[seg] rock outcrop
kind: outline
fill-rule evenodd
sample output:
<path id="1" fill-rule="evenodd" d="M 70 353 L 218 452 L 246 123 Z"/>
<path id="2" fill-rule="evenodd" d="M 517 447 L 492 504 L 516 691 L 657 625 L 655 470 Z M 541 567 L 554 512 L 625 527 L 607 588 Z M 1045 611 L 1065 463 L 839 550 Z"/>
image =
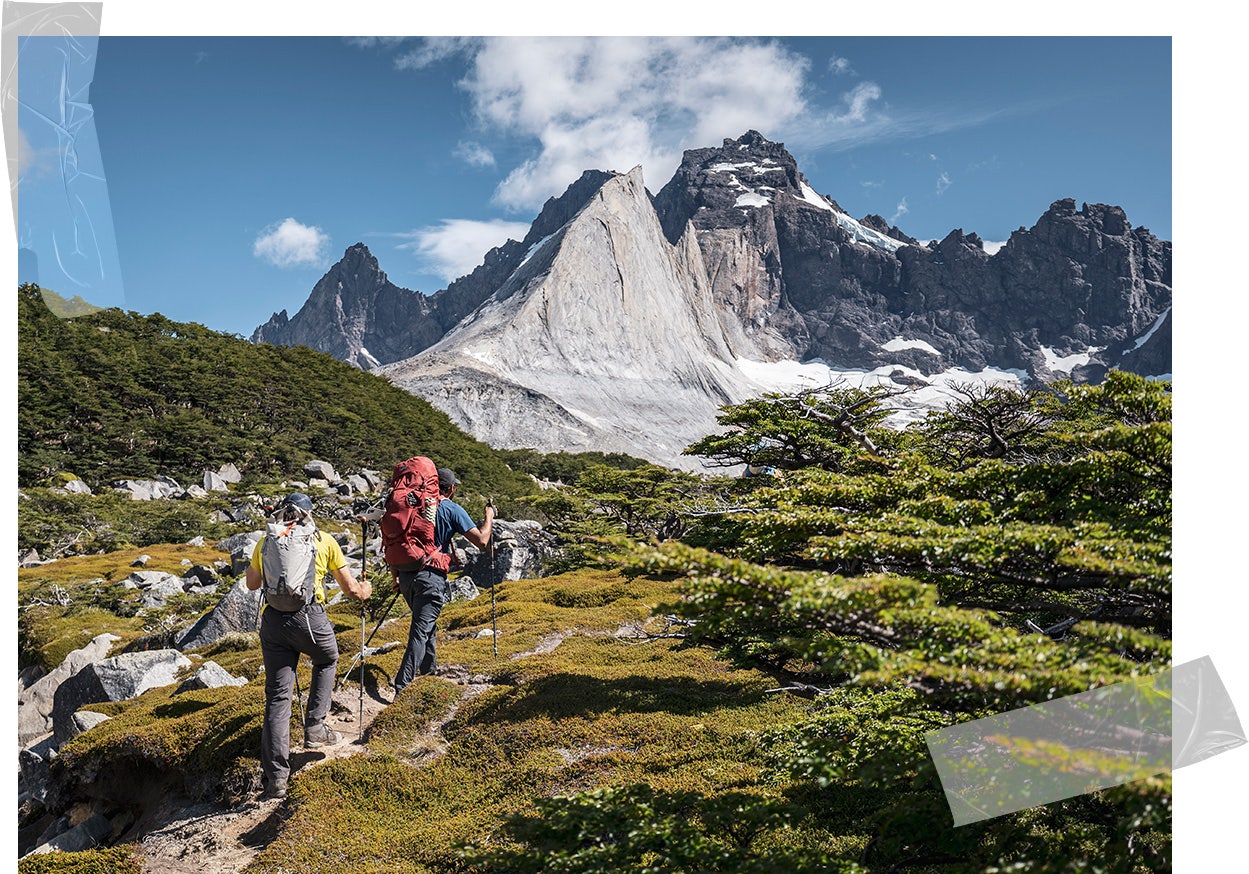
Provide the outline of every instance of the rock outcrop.
<path id="1" fill-rule="evenodd" d="M 60 665 L 18 693 L 18 746 L 23 746 L 53 729 L 53 712 L 56 692 L 61 685 L 88 665 L 105 659 L 113 644 L 121 639 L 116 635 L 105 633 L 96 636 L 85 646 L 70 653 Z"/>
<path id="2" fill-rule="evenodd" d="M 122 701 L 136 696 L 149 689 L 174 683 L 178 670 L 190 666 L 191 661 L 176 650 L 158 650 L 145 652 L 126 653 L 90 663 L 60 685 L 55 692 L 52 713 L 53 731 L 58 742 L 62 742 L 73 736 L 74 728 L 73 715 L 82 705 L 110 701 Z"/>

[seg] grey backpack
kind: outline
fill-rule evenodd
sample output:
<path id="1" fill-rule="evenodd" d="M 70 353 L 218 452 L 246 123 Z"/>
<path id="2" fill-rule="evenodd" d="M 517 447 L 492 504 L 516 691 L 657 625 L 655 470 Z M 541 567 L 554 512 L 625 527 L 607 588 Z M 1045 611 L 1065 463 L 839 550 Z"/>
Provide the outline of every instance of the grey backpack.
<path id="1" fill-rule="evenodd" d="M 309 513 L 300 512 L 295 520 L 287 520 L 277 517 L 270 519 L 266 526 L 265 539 L 261 550 L 264 595 L 268 604 L 279 611 L 294 612 L 311 603 L 315 596 L 317 539 L 318 533 Z"/>

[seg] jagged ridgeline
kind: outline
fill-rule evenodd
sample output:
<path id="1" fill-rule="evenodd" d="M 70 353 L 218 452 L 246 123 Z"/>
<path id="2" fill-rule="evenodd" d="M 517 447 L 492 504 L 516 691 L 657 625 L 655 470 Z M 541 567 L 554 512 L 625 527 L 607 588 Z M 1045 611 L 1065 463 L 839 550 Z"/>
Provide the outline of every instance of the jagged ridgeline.
<path id="1" fill-rule="evenodd" d="M 94 488 L 124 477 L 172 476 L 197 480 L 206 469 L 233 462 L 249 481 L 273 481 L 296 474 L 310 458 L 323 459 L 344 470 L 371 468 L 387 471 L 397 461 L 420 452 L 453 469 L 478 492 L 517 495 L 534 491 L 532 479 L 509 468 L 491 448 L 467 435 L 431 405 L 383 379 L 308 348 L 260 345 L 192 323 L 178 323 L 161 316 L 105 309 L 65 320 L 51 312 L 39 287 L 26 284 L 18 289 L 18 474 L 21 487 L 39 486 L 58 473 L 70 471 Z"/>

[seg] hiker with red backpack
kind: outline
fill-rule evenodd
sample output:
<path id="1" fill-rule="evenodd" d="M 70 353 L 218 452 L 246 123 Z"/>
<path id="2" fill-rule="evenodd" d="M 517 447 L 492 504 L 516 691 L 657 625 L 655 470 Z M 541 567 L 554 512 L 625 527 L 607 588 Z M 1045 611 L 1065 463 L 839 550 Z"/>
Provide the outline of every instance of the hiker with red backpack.
<path id="1" fill-rule="evenodd" d="M 334 632 L 326 613 L 326 596 L 323 578 L 331 573 L 345 594 L 365 601 L 371 594 L 371 583 L 356 580 L 337 541 L 318 531 L 312 517 L 313 504 L 307 495 L 296 492 L 281 501 L 269 519 L 246 572 L 246 587 L 252 591 L 263 587 L 264 603 L 260 624 L 260 638 L 265 671 L 266 701 L 261 746 L 261 759 L 266 798 L 285 798 L 290 770 L 289 762 L 291 695 L 300 654 L 308 654 L 312 660 L 312 673 L 304 731 L 304 747 L 313 748 L 339 742 L 339 734 L 326 726 L 339 652 Z"/>
<path id="2" fill-rule="evenodd" d="M 385 558 L 394 578 L 394 586 L 403 596 L 412 613 L 407 647 L 394 681 L 396 696 L 419 675 L 432 674 L 436 665 L 436 621 L 443 607 L 450 599 L 447 577 L 451 562 L 450 543 L 454 534 L 462 534 L 479 549 L 486 549 L 490 541 L 495 510 L 492 505 L 487 505 L 482 526 L 477 526 L 466 511 L 452 499 L 460 480 L 449 468 L 436 468 L 430 458 L 418 456 L 396 465 L 381 525 Z"/>

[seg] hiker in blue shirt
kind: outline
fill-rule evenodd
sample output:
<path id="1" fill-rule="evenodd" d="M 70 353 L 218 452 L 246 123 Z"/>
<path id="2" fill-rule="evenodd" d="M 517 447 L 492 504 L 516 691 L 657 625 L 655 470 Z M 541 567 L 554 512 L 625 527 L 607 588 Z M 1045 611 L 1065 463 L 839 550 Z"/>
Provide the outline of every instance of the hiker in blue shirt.
<path id="1" fill-rule="evenodd" d="M 412 616 L 407 647 L 394 681 L 396 696 L 419 675 L 431 674 L 436 666 L 436 620 L 450 596 L 446 572 L 427 566 L 419 571 L 395 571 L 395 587 L 401 592 L 411 611 Z M 480 549 L 486 549 L 490 541 L 495 512 L 493 506 L 486 506 L 483 524 L 479 528 L 464 509 L 452 499 L 460 482 L 454 472 L 447 468 L 438 468 L 438 474 L 441 497 L 435 520 L 435 544 L 441 552 L 451 555 L 450 544 L 454 534 L 461 534 Z"/>

